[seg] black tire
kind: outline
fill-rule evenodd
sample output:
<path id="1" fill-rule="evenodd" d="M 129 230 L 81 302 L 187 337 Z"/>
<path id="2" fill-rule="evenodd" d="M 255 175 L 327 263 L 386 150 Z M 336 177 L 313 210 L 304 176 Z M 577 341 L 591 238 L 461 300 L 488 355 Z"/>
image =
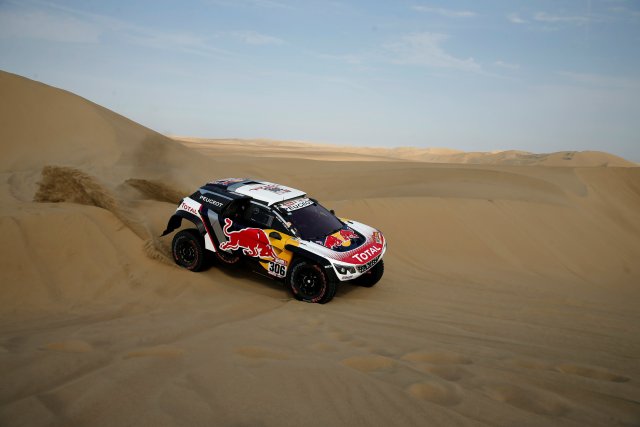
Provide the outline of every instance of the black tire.
<path id="1" fill-rule="evenodd" d="M 335 295 L 337 288 L 337 284 L 335 279 L 325 272 L 324 268 L 310 261 L 303 260 L 295 263 L 291 269 L 287 278 L 287 283 L 294 297 L 298 300 L 306 302 L 324 304 L 330 301 Z"/>
<path id="2" fill-rule="evenodd" d="M 365 287 L 371 287 L 378 283 L 382 277 L 384 273 L 384 263 L 381 259 L 377 264 L 355 280 L 354 283 L 360 286 Z"/>
<path id="3" fill-rule="evenodd" d="M 202 237 L 197 229 L 185 229 L 175 234 L 172 243 L 172 252 L 175 263 L 193 272 L 202 271 L 206 266 L 206 260 L 204 242 Z"/>

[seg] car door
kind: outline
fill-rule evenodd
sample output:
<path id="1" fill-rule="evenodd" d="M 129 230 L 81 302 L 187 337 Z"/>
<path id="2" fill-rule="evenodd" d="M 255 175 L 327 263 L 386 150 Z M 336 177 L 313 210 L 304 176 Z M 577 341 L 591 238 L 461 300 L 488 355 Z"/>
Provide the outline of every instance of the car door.
<path id="1" fill-rule="evenodd" d="M 272 250 L 268 239 L 259 222 L 261 217 L 258 213 L 254 211 L 256 205 L 244 200 L 232 203 L 225 210 L 220 217 L 220 221 L 226 241 L 220 243 L 220 249 L 228 251 L 241 251 L 242 255 L 260 259 L 272 257 Z"/>
<path id="2" fill-rule="evenodd" d="M 295 244 L 297 247 L 297 242 L 292 237 L 291 232 L 286 226 L 282 217 L 270 208 L 262 205 L 255 204 L 251 204 L 245 214 L 246 219 L 253 227 L 262 229 L 270 247 L 267 251 L 273 256 L 270 259 L 262 258 L 260 263 L 267 273 L 273 276 L 281 278 L 285 277 L 293 255 L 290 251 L 286 250 L 285 246 L 289 244 Z"/>
<path id="3" fill-rule="evenodd" d="M 274 251 L 269 234 L 272 230 L 272 226 L 275 219 L 273 212 L 267 207 L 256 203 L 250 203 L 245 210 L 243 216 L 244 221 L 253 231 L 248 237 L 252 242 L 260 253 L 260 259 L 272 258 L 273 261 L 278 257 Z"/>

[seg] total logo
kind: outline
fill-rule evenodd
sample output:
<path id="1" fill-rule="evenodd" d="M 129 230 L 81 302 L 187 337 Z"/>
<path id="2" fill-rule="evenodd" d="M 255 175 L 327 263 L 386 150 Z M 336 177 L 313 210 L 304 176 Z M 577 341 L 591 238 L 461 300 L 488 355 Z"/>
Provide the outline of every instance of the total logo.
<path id="1" fill-rule="evenodd" d="M 190 206 L 184 202 L 182 202 L 180 208 L 195 215 L 198 215 L 198 213 L 196 209 Z"/>
<path id="2" fill-rule="evenodd" d="M 353 257 L 354 258 L 360 262 L 363 263 L 375 256 L 380 252 L 382 251 L 382 249 L 376 246 L 371 246 L 362 252 L 357 254 L 354 254 Z"/>

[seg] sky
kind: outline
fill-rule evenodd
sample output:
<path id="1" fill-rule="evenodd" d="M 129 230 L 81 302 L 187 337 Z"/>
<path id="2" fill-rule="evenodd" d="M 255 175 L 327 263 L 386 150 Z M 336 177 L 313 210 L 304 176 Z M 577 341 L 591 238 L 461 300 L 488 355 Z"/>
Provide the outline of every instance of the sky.
<path id="1" fill-rule="evenodd" d="M 0 0 L 0 69 L 66 89 L 164 134 L 216 138 L 265 138 L 351 145 L 441 147 L 472 151 L 515 149 L 541 153 L 570 150 L 601 150 L 640 162 L 640 0 L 496 0 L 444 1 L 220 0 L 74 1 Z"/>

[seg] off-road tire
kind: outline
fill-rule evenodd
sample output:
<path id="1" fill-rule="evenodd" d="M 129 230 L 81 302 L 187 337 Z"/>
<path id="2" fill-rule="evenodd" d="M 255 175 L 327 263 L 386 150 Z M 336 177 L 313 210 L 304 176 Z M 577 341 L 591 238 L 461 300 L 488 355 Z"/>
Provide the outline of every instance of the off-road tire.
<path id="1" fill-rule="evenodd" d="M 206 253 L 204 245 L 204 241 L 202 236 L 197 229 L 185 229 L 175 234 L 172 243 L 172 252 L 174 260 L 178 265 L 194 272 L 202 271 L 207 266 L 206 259 Z"/>
<path id="2" fill-rule="evenodd" d="M 300 260 L 292 266 L 286 280 L 288 286 L 294 297 L 298 300 L 306 302 L 324 304 L 330 301 L 334 297 L 337 290 L 337 283 L 335 279 L 325 271 L 323 267 L 310 261 L 304 260 Z"/>
<path id="3" fill-rule="evenodd" d="M 355 280 L 354 283 L 360 286 L 365 287 L 371 287 L 378 283 L 382 277 L 384 273 L 384 261 L 381 259 L 378 263 Z"/>

